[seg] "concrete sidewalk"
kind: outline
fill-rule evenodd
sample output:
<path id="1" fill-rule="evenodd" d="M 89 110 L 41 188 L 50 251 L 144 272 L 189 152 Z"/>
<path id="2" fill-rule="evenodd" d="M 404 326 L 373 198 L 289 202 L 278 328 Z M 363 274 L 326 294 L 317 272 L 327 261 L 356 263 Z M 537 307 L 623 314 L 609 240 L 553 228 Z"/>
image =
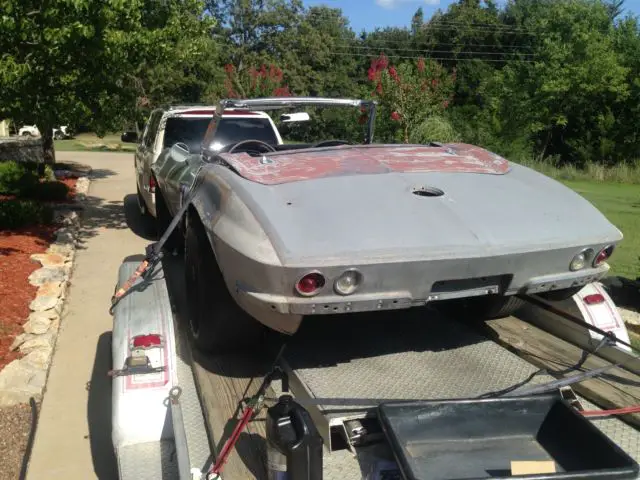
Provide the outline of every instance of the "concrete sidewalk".
<path id="1" fill-rule="evenodd" d="M 138 214 L 135 195 L 135 181 L 132 154 L 110 153 L 58 152 L 58 161 L 73 161 L 89 165 L 93 168 L 92 179 L 80 232 L 80 239 L 66 305 L 45 392 L 27 476 L 29 480 L 49 479 L 84 480 L 93 478 L 117 479 L 117 469 L 111 441 L 111 379 L 106 375 L 110 367 L 112 318 L 108 311 L 120 264 L 127 256 L 143 254 L 145 245 L 149 244 L 148 228 Z"/>

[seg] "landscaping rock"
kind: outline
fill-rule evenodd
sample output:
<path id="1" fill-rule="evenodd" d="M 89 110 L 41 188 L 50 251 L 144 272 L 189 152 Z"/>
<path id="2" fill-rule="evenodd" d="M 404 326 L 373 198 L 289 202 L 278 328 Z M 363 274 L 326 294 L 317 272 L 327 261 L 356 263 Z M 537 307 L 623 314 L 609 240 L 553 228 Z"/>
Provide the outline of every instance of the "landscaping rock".
<path id="1" fill-rule="evenodd" d="M 51 349 L 53 345 L 53 334 L 51 333 L 40 335 L 33 335 L 24 342 L 19 348 L 22 353 L 27 354 L 39 349 Z"/>
<path id="2" fill-rule="evenodd" d="M 23 326 L 25 333 L 38 334 L 42 334 L 46 333 L 49 329 L 51 325 L 53 319 L 58 317 L 55 310 L 51 310 L 43 312 L 34 312 L 29 316 L 29 320 Z"/>
<path id="3" fill-rule="evenodd" d="M 59 254 L 55 253 L 46 253 L 44 254 L 35 254 L 31 256 L 31 259 L 40 262 L 43 267 L 51 268 L 64 266 L 65 258 Z"/>
<path id="4" fill-rule="evenodd" d="M 56 233 L 56 243 L 60 244 L 64 244 L 75 245 L 75 240 L 73 233 L 67 227 L 59 229 Z"/>
<path id="5" fill-rule="evenodd" d="M 10 351 L 14 351 L 18 349 L 29 337 L 28 334 L 25 333 L 17 335 L 10 347 Z"/>
<path id="6" fill-rule="evenodd" d="M 73 246 L 68 243 L 55 243 L 51 244 L 48 250 L 51 253 L 55 253 L 60 255 L 64 257 L 68 260 L 73 255 L 74 251 Z"/>
<path id="7" fill-rule="evenodd" d="M 20 360 L 20 363 L 26 367 L 30 367 L 35 369 L 40 370 L 45 374 L 44 378 L 46 378 L 46 371 L 49 367 L 53 351 L 52 346 L 47 346 L 45 347 L 41 347 L 33 350 L 28 354 Z"/>
<path id="8" fill-rule="evenodd" d="M 65 280 L 66 274 L 62 267 L 44 267 L 34 271 L 29 277 L 28 280 L 30 284 L 36 286 L 40 286 L 52 282 L 61 282 Z"/>
<path id="9" fill-rule="evenodd" d="M 33 311 L 46 311 L 52 309 L 57 305 L 59 296 L 41 295 L 43 296 L 37 296 L 30 304 L 30 309 Z"/>
<path id="10" fill-rule="evenodd" d="M 27 385 L 35 374 L 37 370 L 24 364 L 19 360 L 15 360 L 5 366 L 5 367 L 0 373 L 0 391 L 8 387 L 16 387 L 22 385 Z"/>

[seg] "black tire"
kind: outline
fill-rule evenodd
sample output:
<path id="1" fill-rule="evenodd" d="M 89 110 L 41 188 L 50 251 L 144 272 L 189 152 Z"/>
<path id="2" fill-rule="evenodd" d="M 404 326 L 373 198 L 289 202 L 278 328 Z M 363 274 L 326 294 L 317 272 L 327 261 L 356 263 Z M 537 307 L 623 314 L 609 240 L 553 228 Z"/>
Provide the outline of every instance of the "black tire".
<path id="1" fill-rule="evenodd" d="M 156 213 L 156 219 L 157 235 L 159 239 L 162 236 L 168 228 L 172 220 L 172 218 L 160 189 L 156 187 L 155 195 Z M 184 249 L 184 233 L 179 223 L 164 244 L 164 250 L 168 252 L 176 251 L 180 254 Z"/>
<path id="2" fill-rule="evenodd" d="M 228 353 L 249 350 L 255 351 L 263 342 L 267 331 L 266 327 L 245 313 L 235 302 L 227 288 L 202 224 L 195 215 L 188 218 L 185 242 L 185 274 L 190 332 L 193 341 L 198 350 L 209 353 Z"/>
<path id="3" fill-rule="evenodd" d="M 60 140 L 64 139 L 64 134 L 61 132 L 59 131 L 55 133 L 54 138 L 56 140 Z"/>
<path id="4" fill-rule="evenodd" d="M 539 293 L 538 296 L 546 300 L 551 301 L 560 301 L 569 299 L 583 288 L 583 285 L 578 287 L 573 287 L 565 289 L 551 291 Z"/>
<path id="5" fill-rule="evenodd" d="M 523 300 L 515 296 L 491 295 L 486 296 L 476 297 L 461 300 L 450 300 L 442 302 L 438 307 L 444 314 L 454 317 L 467 320 L 471 319 L 480 321 L 511 316 L 524 304 Z"/>

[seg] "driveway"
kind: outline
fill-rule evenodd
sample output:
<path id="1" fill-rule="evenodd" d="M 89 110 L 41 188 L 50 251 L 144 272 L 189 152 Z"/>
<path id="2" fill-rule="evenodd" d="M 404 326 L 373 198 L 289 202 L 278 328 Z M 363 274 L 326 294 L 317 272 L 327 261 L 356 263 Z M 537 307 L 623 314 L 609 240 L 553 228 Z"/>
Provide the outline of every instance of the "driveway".
<path id="1" fill-rule="evenodd" d="M 111 441 L 111 381 L 107 374 L 110 367 L 112 318 L 108 311 L 120 264 L 128 256 L 144 253 L 144 247 L 153 239 L 147 234 L 150 230 L 138 214 L 135 196 L 135 182 L 132 154 L 113 153 L 58 152 L 57 161 L 72 161 L 90 165 L 93 170 L 87 205 L 80 233 L 80 243 L 77 253 L 65 310 L 45 392 L 27 476 L 29 480 L 49 479 L 84 480 L 93 478 L 117 479 L 117 469 Z"/>

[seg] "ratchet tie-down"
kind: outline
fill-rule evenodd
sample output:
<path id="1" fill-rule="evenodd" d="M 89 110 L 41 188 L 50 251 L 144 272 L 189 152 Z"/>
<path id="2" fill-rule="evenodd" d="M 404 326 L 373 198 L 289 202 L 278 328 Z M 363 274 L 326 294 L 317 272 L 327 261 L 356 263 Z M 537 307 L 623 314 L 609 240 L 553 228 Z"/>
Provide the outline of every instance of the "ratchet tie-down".
<path id="1" fill-rule="evenodd" d="M 192 201 L 195 190 L 195 187 L 190 190 L 183 190 L 182 195 L 182 204 L 165 231 L 158 241 L 147 246 L 145 250 L 145 257 L 130 278 L 115 292 L 111 299 L 111 305 L 109 311 L 112 315 L 117 304 L 127 293 L 133 286 L 140 277 L 145 281 L 163 259 L 163 247 L 182 219 Z"/>
<path id="2" fill-rule="evenodd" d="M 241 434 L 247 426 L 249 422 L 255 418 L 260 412 L 264 404 L 266 392 L 274 380 L 282 380 L 282 390 L 288 393 L 288 378 L 286 374 L 278 364 L 284 350 L 284 346 L 282 346 L 271 369 L 264 377 L 261 385 L 255 394 L 247 399 L 243 399 L 240 403 L 239 408 L 242 412 L 240 419 L 236 425 L 230 436 L 225 443 L 216 460 L 209 470 L 206 475 L 206 480 L 219 480 L 221 472 L 230 455 L 239 439 Z"/>

